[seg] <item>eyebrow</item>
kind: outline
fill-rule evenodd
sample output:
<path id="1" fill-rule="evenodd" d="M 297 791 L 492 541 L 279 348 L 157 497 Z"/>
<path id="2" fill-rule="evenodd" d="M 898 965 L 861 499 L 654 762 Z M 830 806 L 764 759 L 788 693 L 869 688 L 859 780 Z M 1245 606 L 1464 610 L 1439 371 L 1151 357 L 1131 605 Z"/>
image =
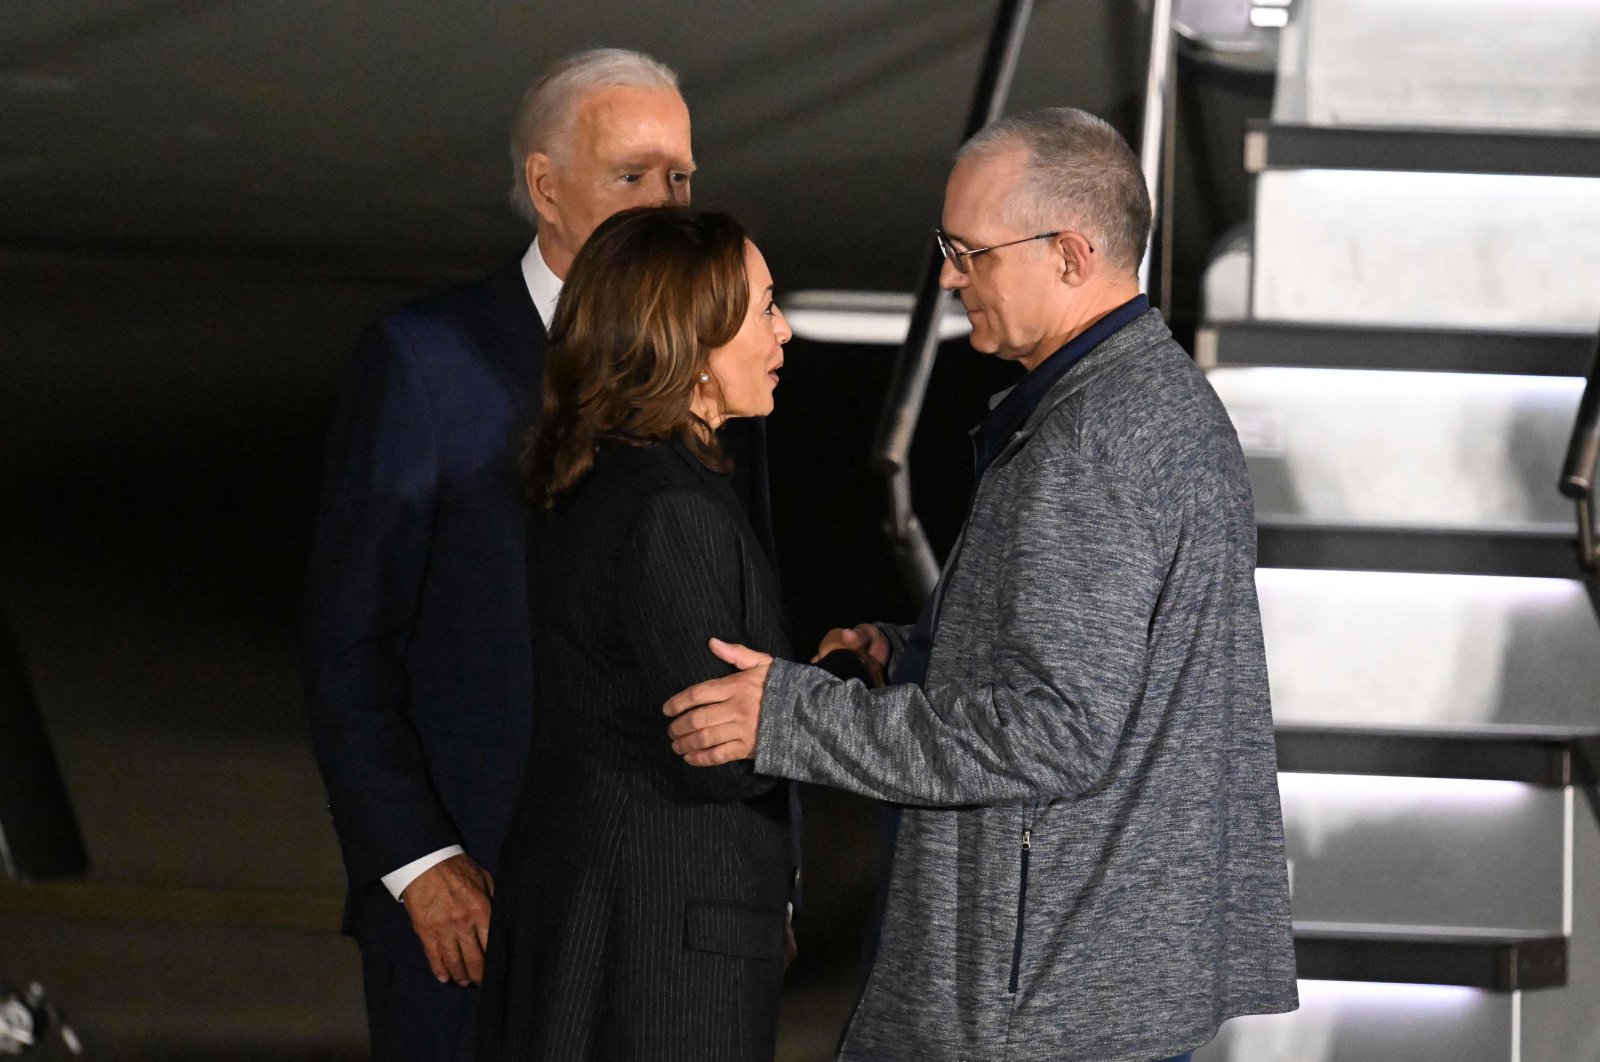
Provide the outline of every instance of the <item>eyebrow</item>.
<path id="1" fill-rule="evenodd" d="M 626 158 L 618 161 L 615 165 L 621 170 L 647 169 L 655 165 L 664 164 L 671 170 L 675 172 L 686 172 L 690 174 L 697 172 L 697 164 L 691 160 L 687 165 L 679 165 L 676 160 L 664 159 L 658 155 L 633 158 Z"/>

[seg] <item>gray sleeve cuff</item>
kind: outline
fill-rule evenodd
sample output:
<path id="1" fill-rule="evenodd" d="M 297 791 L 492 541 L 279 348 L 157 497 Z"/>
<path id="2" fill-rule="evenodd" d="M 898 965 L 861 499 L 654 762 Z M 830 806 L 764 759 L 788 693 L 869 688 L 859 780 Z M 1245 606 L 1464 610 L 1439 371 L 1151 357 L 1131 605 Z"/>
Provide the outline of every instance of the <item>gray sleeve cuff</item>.
<path id="1" fill-rule="evenodd" d="M 914 626 L 876 622 L 874 624 L 882 633 L 889 644 L 890 654 L 886 671 L 892 673 Z"/>
<path id="2" fill-rule="evenodd" d="M 804 780 L 799 771 L 797 748 L 799 736 L 795 707 L 819 682 L 828 683 L 839 681 L 820 669 L 780 659 L 774 659 L 770 667 L 763 693 L 761 713 L 756 742 L 755 772 L 764 775 Z"/>

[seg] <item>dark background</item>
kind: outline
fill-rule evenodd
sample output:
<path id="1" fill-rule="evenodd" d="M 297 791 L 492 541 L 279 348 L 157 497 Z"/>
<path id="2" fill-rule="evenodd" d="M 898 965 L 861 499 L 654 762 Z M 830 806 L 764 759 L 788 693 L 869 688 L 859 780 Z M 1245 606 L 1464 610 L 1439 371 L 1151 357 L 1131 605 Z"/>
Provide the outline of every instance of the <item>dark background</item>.
<path id="1" fill-rule="evenodd" d="M 645 49 L 678 69 L 695 119 L 695 205 L 731 210 L 752 226 L 783 292 L 815 287 L 908 291 L 920 272 L 995 5 L 974 0 L 794 0 L 777 6 L 718 0 L 579 4 L 164 0 L 11 0 L 0 27 L 0 611 L 9 616 L 92 854 L 83 883 L 0 884 L 0 979 L 45 981 L 102 1059 L 358 1057 L 364 1044 L 353 946 L 336 936 L 340 865 L 304 733 L 294 643 L 323 433 L 347 353 L 362 324 L 408 296 L 476 275 L 519 253 L 530 236 L 507 208 L 506 126 L 523 86 L 551 60 L 582 47 L 608 43 Z M 769 433 L 782 567 L 799 647 L 836 623 L 913 617 L 880 531 L 882 489 L 865 462 L 895 350 L 793 342 Z M 811 901 L 789 999 L 784 1058 L 824 1056 L 841 1022 L 876 858 L 874 809 L 838 794 L 810 793 L 806 842 Z M 1271 83 L 1182 60 L 1180 64 L 1173 290 L 1165 300 L 1180 339 L 1193 333 L 1200 271 L 1217 236 L 1248 216 L 1248 187 L 1239 165 L 1243 119 L 1266 112 Z M 1147 13 L 1137 0 L 1039 0 L 1008 111 L 1068 103 L 1102 114 L 1137 142 L 1147 50 Z M 914 455 L 917 506 L 940 553 L 954 538 L 971 481 L 967 430 L 1009 374 L 956 342 L 942 350 Z"/>

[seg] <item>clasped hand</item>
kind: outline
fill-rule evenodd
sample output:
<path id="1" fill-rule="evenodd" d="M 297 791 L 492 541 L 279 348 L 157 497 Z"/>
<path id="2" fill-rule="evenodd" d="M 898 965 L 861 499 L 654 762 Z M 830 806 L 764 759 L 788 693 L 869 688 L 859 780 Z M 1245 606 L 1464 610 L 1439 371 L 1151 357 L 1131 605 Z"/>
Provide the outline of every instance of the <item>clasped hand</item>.
<path id="1" fill-rule="evenodd" d="M 453 981 L 460 986 L 482 982 L 494 884 L 489 872 L 463 853 L 440 862 L 423 873 L 407 887 L 401 898 L 425 951 L 430 968 L 439 982 Z"/>

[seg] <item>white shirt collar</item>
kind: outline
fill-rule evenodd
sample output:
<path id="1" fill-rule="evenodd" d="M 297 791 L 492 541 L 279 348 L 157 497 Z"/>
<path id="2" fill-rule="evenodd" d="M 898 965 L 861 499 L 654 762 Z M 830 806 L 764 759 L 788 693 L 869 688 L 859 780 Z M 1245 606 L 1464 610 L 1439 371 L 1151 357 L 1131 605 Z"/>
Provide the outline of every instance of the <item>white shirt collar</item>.
<path id="1" fill-rule="evenodd" d="M 536 236 L 521 260 L 521 269 L 529 294 L 547 332 L 550 328 L 563 282 L 551 270 L 546 263 L 539 248 L 539 242 Z"/>

